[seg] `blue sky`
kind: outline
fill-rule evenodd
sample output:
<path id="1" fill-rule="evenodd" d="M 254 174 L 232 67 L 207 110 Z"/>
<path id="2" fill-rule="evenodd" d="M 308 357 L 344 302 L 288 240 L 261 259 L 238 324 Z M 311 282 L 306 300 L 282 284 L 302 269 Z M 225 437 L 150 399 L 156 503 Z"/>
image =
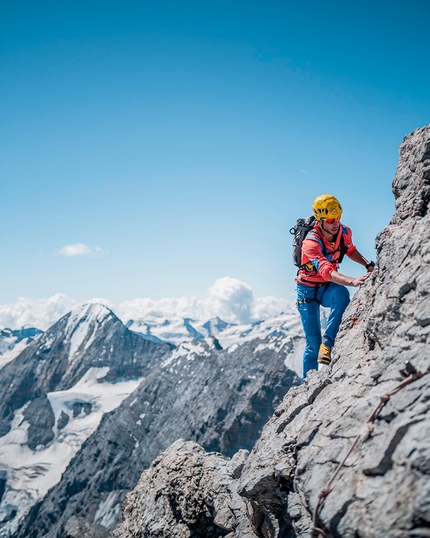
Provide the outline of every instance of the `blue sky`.
<path id="1" fill-rule="evenodd" d="M 139 297 L 202 296 L 217 279 L 228 276 L 248 283 L 256 296 L 289 297 L 293 292 L 295 271 L 291 261 L 289 229 L 297 217 L 309 215 L 313 198 L 325 192 L 337 195 L 344 208 L 343 222 L 351 226 L 360 252 L 374 259 L 374 236 L 389 222 L 395 205 L 390 186 L 398 159 L 397 148 L 407 133 L 430 122 L 430 86 L 428 24 L 430 7 L 427 1 L 354 2 L 309 0 L 293 1 L 125 1 L 23 2 L 1 2 L 0 33 L 1 113 L 0 167 L 2 194 L 0 199 L 1 303 L 13 301 L 19 296 L 42 298 L 60 292 L 79 300 L 102 296 L 118 302 Z M 94 253 L 64 257 L 61 248 L 84 244 Z M 360 268 L 345 262 L 342 273 L 360 275 Z"/>

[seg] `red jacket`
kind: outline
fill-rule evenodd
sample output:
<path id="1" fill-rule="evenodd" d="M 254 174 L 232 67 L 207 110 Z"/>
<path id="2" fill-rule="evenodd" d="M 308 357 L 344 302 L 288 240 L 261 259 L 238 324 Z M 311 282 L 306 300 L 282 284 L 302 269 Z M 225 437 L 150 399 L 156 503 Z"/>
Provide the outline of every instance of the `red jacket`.
<path id="1" fill-rule="evenodd" d="M 310 286 L 314 286 L 322 283 L 329 282 L 332 271 L 338 271 L 339 266 L 338 261 L 341 254 L 340 251 L 341 239 L 342 235 L 347 257 L 357 250 L 352 241 L 352 233 L 350 228 L 341 224 L 338 234 L 334 243 L 329 242 L 320 231 L 320 224 L 318 220 L 313 228 L 307 235 L 302 245 L 302 267 L 298 272 L 296 282 Z"/>

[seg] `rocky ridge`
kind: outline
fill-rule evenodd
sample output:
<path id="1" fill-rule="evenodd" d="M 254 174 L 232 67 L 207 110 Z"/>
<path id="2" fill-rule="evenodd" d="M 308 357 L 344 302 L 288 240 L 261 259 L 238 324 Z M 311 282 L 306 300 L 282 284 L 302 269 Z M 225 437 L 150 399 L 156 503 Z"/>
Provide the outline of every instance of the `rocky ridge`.
<path id="1" fill-rule="evenodd" d="M 270 420 L 250 453 L 227 459 L 215 454 L 204 454 L 197 445 L 178 443 L 164 452 L 142 476 L 135 490 L 128 495 L 123 506 L 124 522 L 114 530 L 117 538 L 146 537 L 185 538 L 209 536 L 282 538 L 319 536 L 342 538 L 430 536 L 430 366 L 428 352 L 430 323 L 430 125 L 409 134 L 400 146 L 400 158 L 393 184 L 396 208 L 392 221 L 377 237 L 377 262 L 375 271 L 354 297 L 345 314 L 331 367 L 325 372 L 312 372 L 302 386 L 290 389 Z M 358 435 L 359 440 L 334 481 L 318 512 L 316 522 L 319 530 L 313 529 L 312 515 L 318 502 L 318 495 L 326 486 Z M 424 375 L 389 398 L 383 397 L 405 379 L 399 374 L 408 360 Z M 384 404 L 370 432 L 364 425 L 378 401 Z M 198 467 L 180 463 L 198 457 Z M 235 458 L 240 458 L 240 466 L 234 466 Z M 188 495 L 182 498 L 177 486 Z"/>

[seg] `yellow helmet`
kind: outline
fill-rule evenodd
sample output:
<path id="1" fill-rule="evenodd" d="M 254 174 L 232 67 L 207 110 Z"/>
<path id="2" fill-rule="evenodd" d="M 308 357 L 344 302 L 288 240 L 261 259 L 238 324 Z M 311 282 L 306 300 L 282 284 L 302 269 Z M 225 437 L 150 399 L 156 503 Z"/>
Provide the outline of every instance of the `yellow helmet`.
<path id="1" fill-rule="evenodd" d="M 338 200 L 334 196 L 327 194 L 323 194 L 315 199 L 312 207 L 314 216 L 316 220 L 322 220 L 340 218 L 342 214 L 342 207 Z"/>

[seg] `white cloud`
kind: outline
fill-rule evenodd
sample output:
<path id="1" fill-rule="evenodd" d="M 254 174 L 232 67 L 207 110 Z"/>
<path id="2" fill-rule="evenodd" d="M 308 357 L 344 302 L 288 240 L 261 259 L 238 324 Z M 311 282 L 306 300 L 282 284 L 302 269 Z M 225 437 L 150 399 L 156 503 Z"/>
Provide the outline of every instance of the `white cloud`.
<path id="1" fill-rule="evenodd" d="M 99 247 L 90 247 L 82 243 L 78 243 L 70 245 L 66 245 L 59 250 L 59 254 L 66 257 L 77 256 L 93 255 L 102 253 L 102 249 Z"/>
<path id="2" fill-rule="evenodd" d="M 123 321 L 127 321 L 131 319 L 143 319 L 149 317 L 162 317 L 171 318 L 175 317 L 201 319 L 205 314 L 203 301 L 193 297 L 184 297 L 180 298 L 165 298 L 156 301 L 148 298 L 139 298 L 121 303 L 115 310 L 117 314 Z"/>
<path id="3" fill-rule="evenodd" d="M 166 298 L 155 300 L 148 298 L 138 298 L 124 302 L 116 306 L 108 299 L 94 298 L 84 302 L 92 302 L 101 303 L 113 310 L 124 323 L 130 320 L 157 318 L 190 318 L 200 321 L 206 321 L 217 316 L 227 322 L 236 323 L 246 323 L 270 318 L 282 312 L 289 312 L 295 308 L 291 300 L 269 297 L 254 298 L 251 287 L 246 283 L 230 277 L 219 278 L 209 289 L 206 296 L 202 299 L 194 297 Z M 63 294 L 58 293 L 47 299 L 18 298 L 15 303 L 0 305 L 0 327 L 15 329 L 25 326 L 31 326 L 45 330 L 64 315 L 82 303 L 75 300 Z"/>
<path id="4" fill-rule="evenodd" d="M 15 329 L 21 328 L 25 326 L 37 327 L 44 330 L 76 306 L 77 302 L 63 294 L 58 293 L 47 299 L 36 299 L 20 297 L 15 303 L 0 305 L 0 326 Z"/>
<path id="5" fill-rule="evenodd" d="M 292 301 L 284 299 L 279 299 L 272 297 L 254 298 L 251 287 L 246 283 L 233 278 L 226 277 L 217 280 L 208 290 L 207 296 L 202 299 L 193 297 L 167 298 L 156 301 L 148 298 L 140 298 L 124 302 L 114 309 L 118 316 L 125 322 L 131 319 L 135 320 L 156 317 L 163 317 L 171 319 L 177 317 L 184 318 L 188 317 L 196 320 L 205 321 L 217 316 L 227 322 L 236 323 L 247 323 L 269 318 L 284 311 L 290 311 L 293 307 Z"/>
<path id="6" fill-rule="evenodd" d="M 15 303 L 0 305 L 0 328 L 19 329 L 23 327 L 34 327 L 45 330 L 63 316 L 81 304 L 83 304 L 61 293 L 58 293 L 51 297 L 46 299 L 38 299 L 19 297 Z M 112 309 L 114 306 L 112 302 L 106 299 L 100 298 L 94 298 L 84 302 L 101 303 Z"/>
<path id="7" fill-rule="evenodd" d="M 217 280 L 213 286 L 208 290 L 209 296 L 205 301 L 207 311 L 212 313 L 226 321 L 237 323 L 249 323 L 252 317 L 251 312 L 254 300 L 251 287 L 247 284 L 234 278 L 225 277 Z"/>

